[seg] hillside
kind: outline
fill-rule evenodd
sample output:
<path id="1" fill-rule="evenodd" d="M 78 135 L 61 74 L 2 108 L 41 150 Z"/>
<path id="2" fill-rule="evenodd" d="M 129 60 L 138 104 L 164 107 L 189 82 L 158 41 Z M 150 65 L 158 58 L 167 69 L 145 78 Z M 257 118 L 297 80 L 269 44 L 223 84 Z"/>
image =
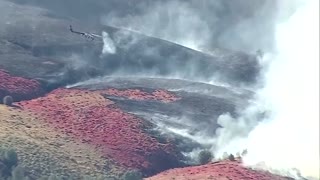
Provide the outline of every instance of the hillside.
<path id="1" fill-rule="evenodd" d="M 0 103 L 0 147 L 14 149 L 18 156 L 18 162 L 26 171 L 25 175 L 33 180 L 52 175 L 57 175 L 67 179 L 82 179 L 86 176 L 105 179 L 123 179 L 129 172 L 136 172 L 147 180 L 178 179 L 223 179 L 284 180 L 288 178 L 246 168 L 237 161 L 224 161 L 197 166 L 194 159 L 187 155 L 195 150 L 209 148 L 206 139 L 198 140 L 192 136 L 200 132 L 207 137 L 214 137 L 219 126 L 217 119 L 222 114 L 229 113 L 233 116 L 239 115 L 239 110 L 247 106 L 255 94 L 249 87 L 259 84 L 261 65 L 255 55 L 243 52 L 215 47 L 215 51 L 205 52 L 181 45 L 177 43 L 148 35 L 116 27 L 99 24 L 97 18 L 112 7 L 126 10 L 121 13 L 140 12 L 139 6 L 132 9 L 127 8 L 132 5 L 126 1 L 102 0 L 65 2 L 65 7 L 61 6 L 62 1 L 46 1 L 2 0 L 0 4 L 0 82 L 0 100 L 12 97 L 13 104 Z M 102 53 L 103 46 L 107 44 L 100 39 L 90 41 L 70 32 L 68 28 L 71 24 L 78 30 L 100 34 L 106 32 L 116 48 L 114 53 Z M 0 180 L 3 171 L 9 171 L 3 157 L 7 154 L 0 151 Z M 223 20 L 229 20 L 237 16 L 221 16 Z M 88 8 L 92 12 L 85 16 L 82 12 Z"/>
<path id="2" fill-rule="evenodd" d="M 82 177 L 86 175 L 96 176 L 101 175 L 107 175 L 116 179 L 129 169 L 138 169 L 145 175 L 152 175 L 167 169 L 185 166 L 181 161 L 183 157 L 180 151 L 187 146 L 182 143 L 190 143 L 189 148 L 200 146 L 180 137 L 174 137 L 169 131 L 165 139 L 161 138 L 158 133 L 150 131 L 158 124 L 151 120 L 153 111 L 164 113 L 170 113 L 169 109 L 164 109 L 161 104 L 174 107 L 174 103 L 180 103 L 179 107 L 191 105 L 192 95 L 190 96 L 185 92 L 181 94 L 159 89 L 146 91 L 139 89 L 134 89 L 127 83 L 127 88 L 117 89 L 114 83 L 106 83 L 114 88 L 101 86 L 95 90 L 88 90 L 76 88 L 67 89 L 63 88 L 57 89 L 41 97 L 14 103 L 14 107 L 1 106 L 1 141 L 3 146 L 15 148 L 20 156 L 20 162 L 30 173 L 30 177 L 38 177 L 52 173 L 69 177 Z M 178 178 L 201 179 L 220 178 L 243 179 L 249 178 L 258 179 L 273 179 L 277 176 L 244 168 L 237 162 L 222 162 L 208 165 L 169 170 L 148 179 L 158 179 Z M 27 88 L 30 83 L 15 83 L 1 88 L 13 92 L 8 87 L 14 89 L 16 94 L 22 94 L 26 91 L 19 91 Z M 13 82 L 18 79 L 22 82 L 31 80 L 9 76 L 5 72 L 6 78 L 1 78 L 6 81 Z M 136 116 L 143 108 L 147 114 L 149 111 L 149 116 Z M 133 102 L 136 109 L 129 108 Z M 172 117 L 178 114 L 167 114 Z M 191 99 L 183 102 L 186 97 Z M 178 121 L 175 126 L 181 126 Z M 15 98 L 15 93 L 10 94 Z M 125 108 L 127 103 L 131 104 Z M 144 107 L 144 103 L 149 104 Z"/>
<path id="3" fill-rule="evenodd" d="M 275 175 L 267 172 L 259 171 L 248 169 L 242 166 L 240 162 L 234 161 L 226 161 L 228 160 L 209 164 L 200 166 L 182 168 L 169 170 L 164 172 L 160 174 L 146 179 L 147 180 L 169 180 L 167 179 L 183 180 L 231 180 L 229 179 L 236 180 L 258 179 L 261 180 L 293 180 L 292 178 L 288 178 Z"/>

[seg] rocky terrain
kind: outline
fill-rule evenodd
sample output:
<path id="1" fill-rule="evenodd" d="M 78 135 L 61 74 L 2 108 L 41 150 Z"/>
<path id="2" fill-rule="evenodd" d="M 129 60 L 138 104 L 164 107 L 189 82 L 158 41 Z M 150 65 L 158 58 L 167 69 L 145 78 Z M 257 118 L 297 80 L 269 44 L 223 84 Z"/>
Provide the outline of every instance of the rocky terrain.
<path id="1" fill-rule="evenodd" d="M 45 175 L 55 174 L 76 179 L 89 175 L 94 177 L 102 176 L 106 179 L 118 179 L 129 170 L 138 170 L 148 179 L 287 179 L 267 173 L 244 168 L 239 162 L 222 162 L 193 167 L 188 164 L 190 158 L 183 155 L 197 148 L 203 148 L 202 144 L 177 133 L 172 129 L 187 130 L 191 134 L 201 131 L 213 137 L 218 126 L 216 120 L 219 115 L 228 112 L 236 117 L 238 109 L 246 106 L 254 93 L 242 87 L 255 84 L 260 71 L 260 66 L 255 56 L 241 52 L 222 50 L 215 53 L 204 53 L 167 41 L 126 30 L 108 26 L 102 26 L 90 21 L 94 16 L 83 19 L 83 15 L 76 11 L 70 15 L 66 10 L 56 7 L 55 3 L 17 0 L 12 1 L 0 0 L 0 7 L 0 93 L 0 99 L 11 95 L 14 101 L 12 106 L 0 105 L 0 142 L 2 146 L 15 148 L 19 155 L 19 161 L 33 180 Z M 102 54 L 103 41 L 88 41 L 68 31 L 69 24 L 99 34 L 103 31 L 108 33 L 116 48 L 116 53 Z M 93 1 L 92 6 L 99 9 L 99 1 Z M 109 2 L 119 6 L 126 5 L 113 1 Z M 218 83 L 203 83 L 212 79 Z M 67 2 L 66 7 L 73 6 Z"/>

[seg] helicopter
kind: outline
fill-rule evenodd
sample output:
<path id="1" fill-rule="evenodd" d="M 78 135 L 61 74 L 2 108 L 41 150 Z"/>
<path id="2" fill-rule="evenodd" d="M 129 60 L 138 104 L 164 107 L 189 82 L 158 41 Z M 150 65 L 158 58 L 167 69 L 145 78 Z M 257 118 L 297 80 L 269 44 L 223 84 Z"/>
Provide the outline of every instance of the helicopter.
<path id="1" fill-rule="evenodd" d="M 88 39 L 92 41 L 93 40 L 95 40 L 95 38 L 102 38 L 102 36 L 96 34 L 84 32 L 74 31 L 72 27 L 72 26 L 71 24 L 69 30 L 73 33 L 81 35 Z"/>

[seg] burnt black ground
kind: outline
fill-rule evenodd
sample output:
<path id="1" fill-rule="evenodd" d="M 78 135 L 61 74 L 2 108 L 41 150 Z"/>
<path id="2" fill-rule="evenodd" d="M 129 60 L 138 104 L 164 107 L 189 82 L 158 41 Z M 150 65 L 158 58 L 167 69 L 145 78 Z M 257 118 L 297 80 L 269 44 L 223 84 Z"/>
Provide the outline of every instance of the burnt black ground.
<path id="1" fill-rule="evenodd" d="M 169 137 L 175 139 L 176 145 L 184 152 L 189 152 L 197 148 L 205 147 L 205 144 L 201 144 L 191 137 L 193 135 L 200 132 L 207 137 L 215 137 L 215 131 L 219 126 L 217 123 L 217 119 L 221 114 L 228 113 L 236 117 L 238 110 L 248 105 L 248 100 L 252 97 L 253 93 L 247 90 L 218 86 L 210 84 L 181 80 L 173 79 L 126 77 L 104 77 L 90 80 L 68 86 L 68 88 L 74 88 L 96 90 L 114 88 L 120 90 L 133 89 L 137 89 L 150 93 L 158 89 L 166 90 L 176 95 L 180 99 L 176 101 L 168 103 L 152 100 L 133 100 L 123 97 L 117 97 L 103 94 L 105 98 L 109 99 L 115 102 L 118 107 L 143 119 L 154 124 L 154 129 L 148 130 L 158 138 Z"/>
<path id="2" fill-rule="evenodd" d="M 49 90 L 59 86 L 82 81 L 93 77 L 106 75 L 111 76 L 115 75 L 136 76 L 143 76 L 148 77 L 153 76 L 170 78 L 174 77 L 192 80 L 196 81 L 200 80 L 207 81 L 214 79 L 218 81 L 238 86 L 255 84 L 259 75 L 260 67 L 255 56 L 246 54 L 241 52 L 225 51 L 219 54 L 207 54 L 166 41 L 130 31 L 102 25 L 92 26 L 87 26 L 77 19 L 73 17 L 63 16 L 52 10 L 44 9 L 36 6 L 17 4 L 10 1 L 3 0 L 0 4 L 0 21 L 2 25 L 0 28 L 0 67 L 8 70 L 13 74 L 31 78 L 38 78 L 45 82 L 49 83 Z M 79 30 L 88 31 L 99 34 L 103 31 L 107 32 L 113 41 L 116 47 L 116 53 L 102 55 L 102 41 L 88 41 L 83 38 L 69 32 L 69 25 L 71 24 Z"/>

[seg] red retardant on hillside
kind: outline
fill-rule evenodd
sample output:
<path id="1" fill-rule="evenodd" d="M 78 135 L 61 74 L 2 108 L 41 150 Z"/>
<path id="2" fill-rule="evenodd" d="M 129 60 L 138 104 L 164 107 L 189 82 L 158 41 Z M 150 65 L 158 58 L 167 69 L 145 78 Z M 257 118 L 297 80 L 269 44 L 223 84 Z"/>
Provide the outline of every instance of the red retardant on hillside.
<path id="1" fill-rule="evenodd" d="M 221 161 L 221 162 L 206 164 L 208 165 L 197 166 L 182 168 L 178 168 L 165 171 L 159 174 L 152 177 L 145 179 L 148 180 L 167 180 L 171 179 L 180 180 L 294 180 L 291 178 L 283 177 L 269 173 L 269 172 L 253 170 L 245 167 L 239 162 L 235 161 Z"/>
<path id="2" fill-rule="evenodd" d="M 146 174 L 152 174 L 174 167 L 178 167 L 178 158 L 179 154 L 175 147 L 168 142 L 164 144 L 160 143 L 154 138 L 147 134 L 144 129 L 148 128 L 148 124 L 135 116 L 122 111 L 111 101 L 103 97 L 99 91 L 92 91 L 73 89 L 57 89 L 43 97 L 28 101 L 23 101 L 18 104 L 25 109 L 35 113 L 58 130 L 91 145 L 100 149 L 107 158 L 111 158 L 115 162 L 122 167 L 140 169 Z"/>
<path id="3" fill-rule="evenodd" d="M 103 90 L 99 91 L 102 93 L 112 96 L 125 97 L 129 99 L 136 100 L 155 100 L 167 103 L 169 102 L 173 102 L 178 100 L 181 98 L 179 98 L 167 91 L 163 90 L 156 90 L 151 93 L 140 91 L 142 90 L 136 89 L 120 90 L 112 88 L 111 89 Z"/>
<path id="4" fill-rule="evenodd" d="M 20 77 L 16 77 L 11 75 L 7 72 L 3 70 L 0 70 L 0 95 L 1 101 L 3 97 L 8 95 L 12 96 L 14 101 L 18 101 L 23 100 L 35 98 L 44 93 L 44 91 L 41 87 L 40 83 L 34 80 L 27 79 Z"/>

